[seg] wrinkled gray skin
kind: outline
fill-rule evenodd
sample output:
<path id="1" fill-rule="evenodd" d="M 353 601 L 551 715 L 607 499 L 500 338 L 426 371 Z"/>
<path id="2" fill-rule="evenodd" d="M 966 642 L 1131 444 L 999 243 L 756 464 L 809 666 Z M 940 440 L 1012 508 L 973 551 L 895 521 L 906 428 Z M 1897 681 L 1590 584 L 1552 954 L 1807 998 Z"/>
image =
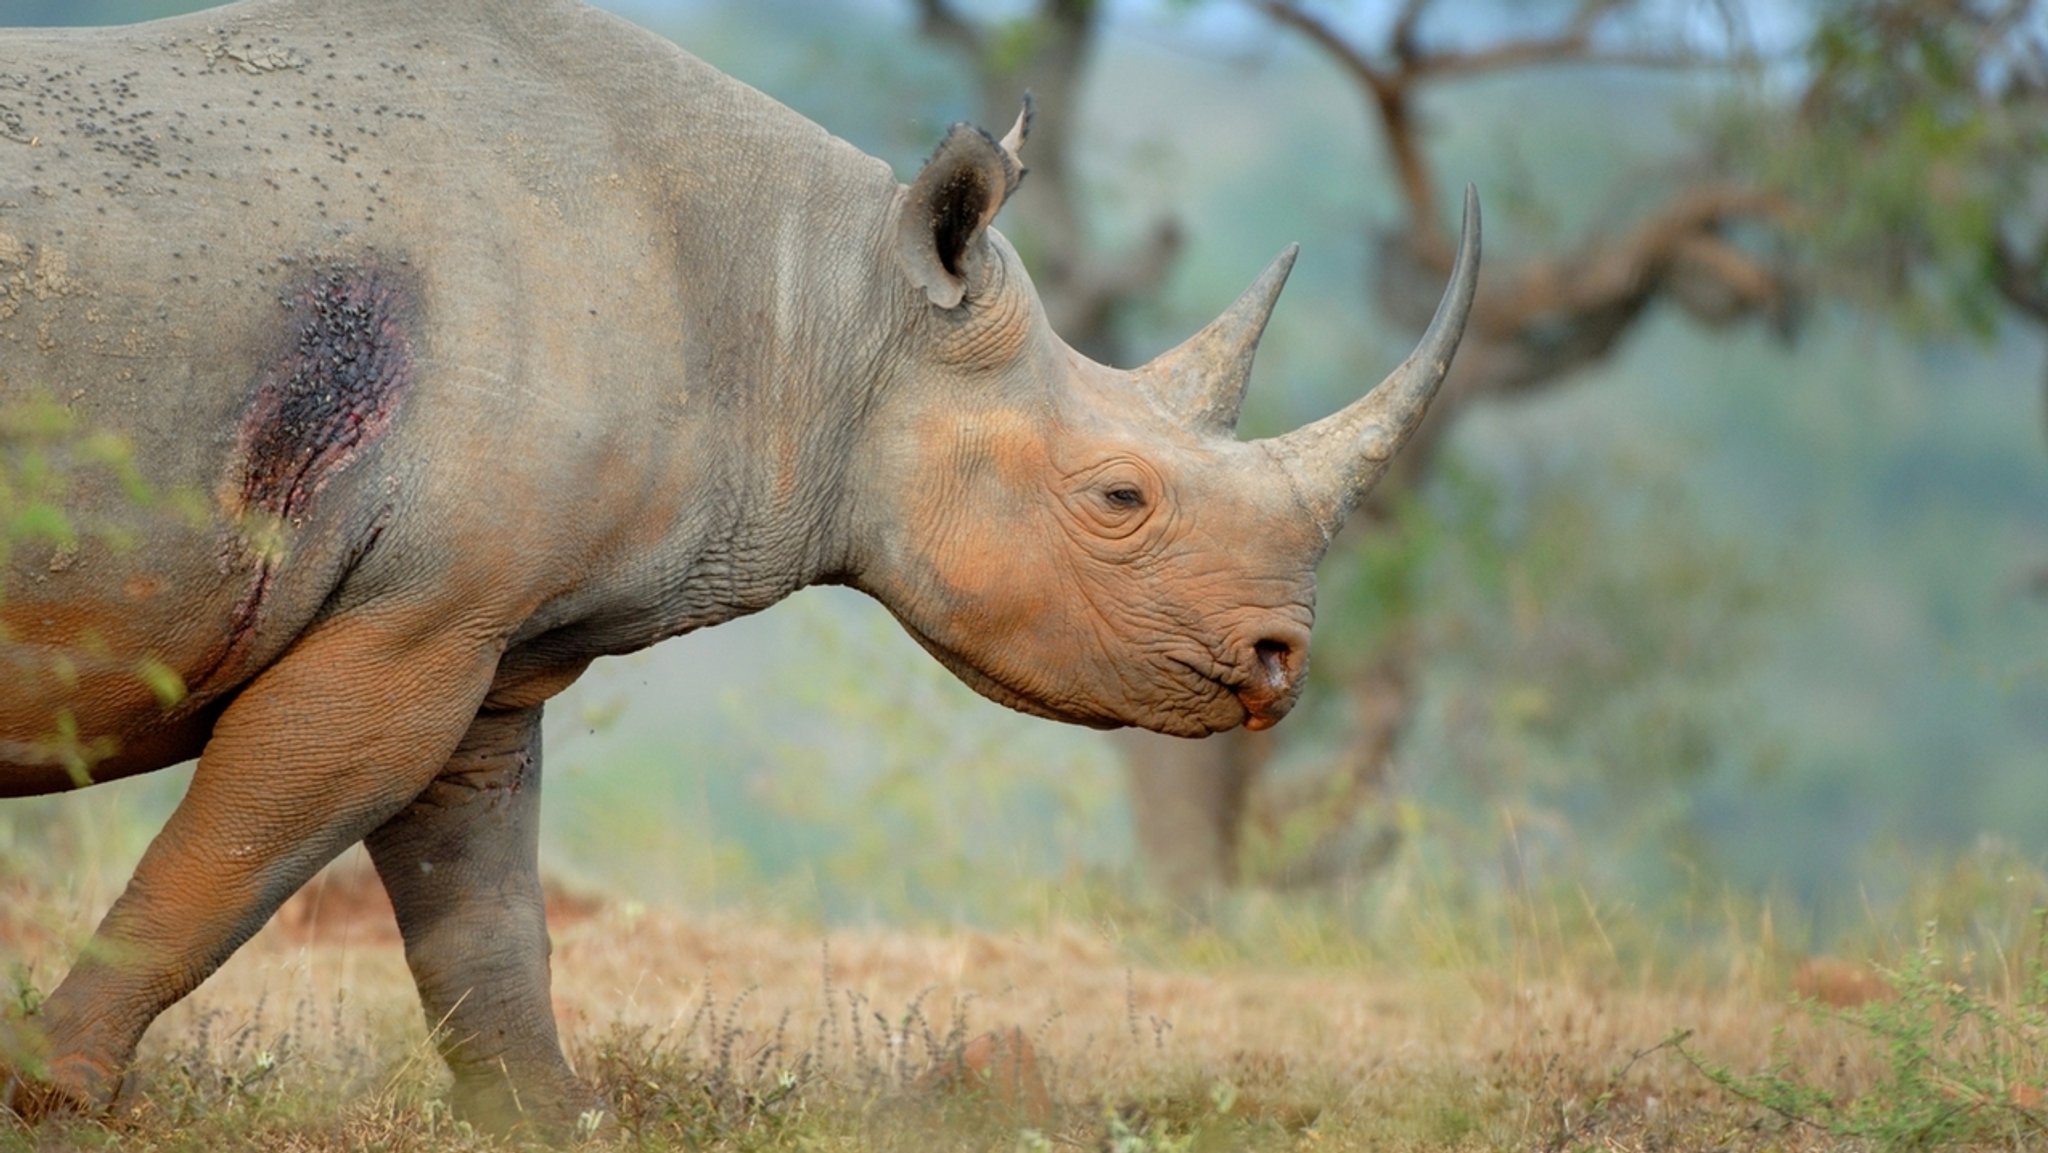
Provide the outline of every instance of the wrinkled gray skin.
<path id="1" fill-rule="evenodd" d="M 365 840 L 396 907 L 409 960 L 467 1116 L 494 1127 L 559 1128 L 589 1104 L 556 1043 L 536 861 L 540 708 L 594 660 L 761 609 L 808 583 L 847 583 L 877 596 L 936 657 L 997 702 L 1065 721 L 1197 735 L 1284 716 L 1305 668 L 1315 563 L 1352 502 L 1376 478 L 1440 380 L 1470 300 L 1477 234 L 1469 236 L 1446 308 L 1414 359 L 1367 399 L 1287 438 L 1241 444 L 1229 435 L 1252 350 L 1290 256 L 1189 345 L 1133 373 L 1088 363 L 1053 336 L 1013 250 L 987 225 L 1018 180 L 1022 124 L 1003 142 L 957 127 L 907 190 L 884 165 L 649 34 L 564 0 L 265 0 L 115 31 L 0 32 L 0 396 L 54 398 L 86 429 L 126 436 L 141 476 L 198 511 L 140 510 L 107 470 L 77 458 L 67 502 L 81 524 L 126 528 L 130 548 L 99 533 L 14 550 L 0 606 L 0 797 L 70 788 L 80 765 L 50 740 L 62 713 L 76 721 L 95 782 L 200 758 L 192 785 L 84 953 L 29 1028 L 0 1036 L 8 1104 L 26 1114 L 104 1106 L 147 1023 L 198 984 L 327 860 Z"/>

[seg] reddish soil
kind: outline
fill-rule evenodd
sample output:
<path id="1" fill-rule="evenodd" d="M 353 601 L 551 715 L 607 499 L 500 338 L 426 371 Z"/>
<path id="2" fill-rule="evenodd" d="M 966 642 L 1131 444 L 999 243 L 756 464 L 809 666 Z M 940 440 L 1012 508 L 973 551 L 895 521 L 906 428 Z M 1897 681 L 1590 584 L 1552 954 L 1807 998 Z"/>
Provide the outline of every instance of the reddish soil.
<path id="1" fill-rule="evenodd" d="M 1053 1106 L 1035 1049 L 1020 1028 L 1013 1027 L 1005 1031 L 986 1033 L 967 1042 L 955 1058 L 939 1063 L 917 1079 L 914 1090 L 931 1093 L 984 1094 L 1006 1112 L 1039 1127 L 1050 1123 L 1053 1118 Z"/>
<path id="2" fill-rule="evenodd" d="M 1792 977 L 1792 988 L 1799 996 L 1837 1008 L 1849 1008 L 1875 1001 L 1894 999 L 1894 992 L 1889 984 L 1868 965 L 1826 956 L 1814 956 L 1802 961 Z"/>
<path id="3" fill-rule="evenodd" d="M 277 911 L 270 927 L 294 943 L 395 942 L 399 936 L 392 908 L 379 878 L 362 853 L 351 853 L 321 872 Z M 605 902 L 596 896 L 571 890 L 552 880 L 543 881 L 547 922 L 554 932 L 597 916 Z"/>

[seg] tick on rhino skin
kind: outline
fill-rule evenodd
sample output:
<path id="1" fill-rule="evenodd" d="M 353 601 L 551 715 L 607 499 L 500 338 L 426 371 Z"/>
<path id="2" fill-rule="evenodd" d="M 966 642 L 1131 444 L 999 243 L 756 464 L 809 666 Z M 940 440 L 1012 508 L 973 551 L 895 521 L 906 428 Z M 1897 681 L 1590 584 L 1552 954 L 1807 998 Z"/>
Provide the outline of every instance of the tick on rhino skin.
<path id="1" fill-rule="evenodd" d="M 304 516 L 308 500 L 386 430 L 415 373 L 410 329 L 414 310 L 411 290 L 391 273 L 374 268 L 336 267 L 316 271 L 281 298 L 289 313 L 290 346 L 260 377 L 239 437 L 233 490 L 240 514 L 257 513 L 283 524 L 296 524 Z"/>

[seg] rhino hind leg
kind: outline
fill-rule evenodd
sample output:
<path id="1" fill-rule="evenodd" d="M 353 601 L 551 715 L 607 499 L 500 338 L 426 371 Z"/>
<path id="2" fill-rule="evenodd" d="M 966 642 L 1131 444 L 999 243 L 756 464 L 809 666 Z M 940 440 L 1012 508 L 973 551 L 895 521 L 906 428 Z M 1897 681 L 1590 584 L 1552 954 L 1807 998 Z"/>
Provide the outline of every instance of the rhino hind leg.
<path id="1" fill-rule="evenodd" d="M 582 1088 L 562 1056 L 550 995 L 549 945 L 538 865 L 538 833 L 541 774 L 539 705 L 523 710 L 481 713 L 444 770 L 416 800 L 365 839 L 397 915 L 407 957 L 438 1047 L 456 1077 L 452 1100 L 458 1116 L 491 1131 L 535 1130 L 545 1135 L 562 1136 L 594 1099 Z"/>
<path id="2" fill-rule="evenodd" d="M 0 1103 L 29 1119 L 54 1111 L 95 1112 L 111 1103 L 143 1032 L 160 1013 L 199 985 L 324 864 L 397 813 L 426 786 L 454 748 L 488 685 L 495 654 L 458 629 L 422 642 L 416 620 L 329 621 L 251 683 L 220 716 L 188 790 L 66 977 L 27 1023 L 39 1035 L 13 1041 L 0 1059 L 17 1066 Z"/>

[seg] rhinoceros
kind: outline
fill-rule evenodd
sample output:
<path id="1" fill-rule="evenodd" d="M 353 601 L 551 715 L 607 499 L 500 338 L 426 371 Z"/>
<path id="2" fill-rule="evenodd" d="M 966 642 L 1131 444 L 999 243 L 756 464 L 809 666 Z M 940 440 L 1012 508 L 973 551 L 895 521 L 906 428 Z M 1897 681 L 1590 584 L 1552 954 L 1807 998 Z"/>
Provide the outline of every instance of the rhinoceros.
<path id="1" fill-rule="evenodd" d="M 1479 222 L 1472 192 L 1445 300 L 1408 361 L 1343 411 L 1276 438 L 1239 442 L 1233 432 L 1254 349 L 1294 256 L 1290 247 L 1223 316 L 1171 352 L 1128 372 L 1085 360 L 1050 330 L 1023 264 L 991 222 L 1021 180 L 1029 109 L 1004 137 L 955 124 L 908 187 L 883 163 L 646 31 L 570 0 L 252 0 L 208 12 L 120 29 L 0 32 L 0 383 L 7 406 L 62 405 L 73 428 L 125 437 L 133 472 L 178 510 L 139 516 L 123 470 L 76 464 L 67 503 L 74 521 L 127 529 L 14 544 L 0 604 L 0 796 L 48 793 L 198 760 L 189 788 L 87 946 L 35 1016 L 0 1038 L 9 1106 L 25 1115 L 105 1106 L 148 1023 L 207 977 L 325 862 L 364 841 L 395 908 L 407 959 L 465 1115 L 490 1126 L 559 1125 L 588 1105 L 556 1038 L 537 857 L 541 711 L 593 661 L 763 609 L 808 584 L 845 584 L 879 599 L 923 647 L 986 698 L 1048 719 L 1191 736 L 1279 721 L 1303 685 L 1319 556 L 1421 417 L 1455 350 L 1475 288 Z"/>

